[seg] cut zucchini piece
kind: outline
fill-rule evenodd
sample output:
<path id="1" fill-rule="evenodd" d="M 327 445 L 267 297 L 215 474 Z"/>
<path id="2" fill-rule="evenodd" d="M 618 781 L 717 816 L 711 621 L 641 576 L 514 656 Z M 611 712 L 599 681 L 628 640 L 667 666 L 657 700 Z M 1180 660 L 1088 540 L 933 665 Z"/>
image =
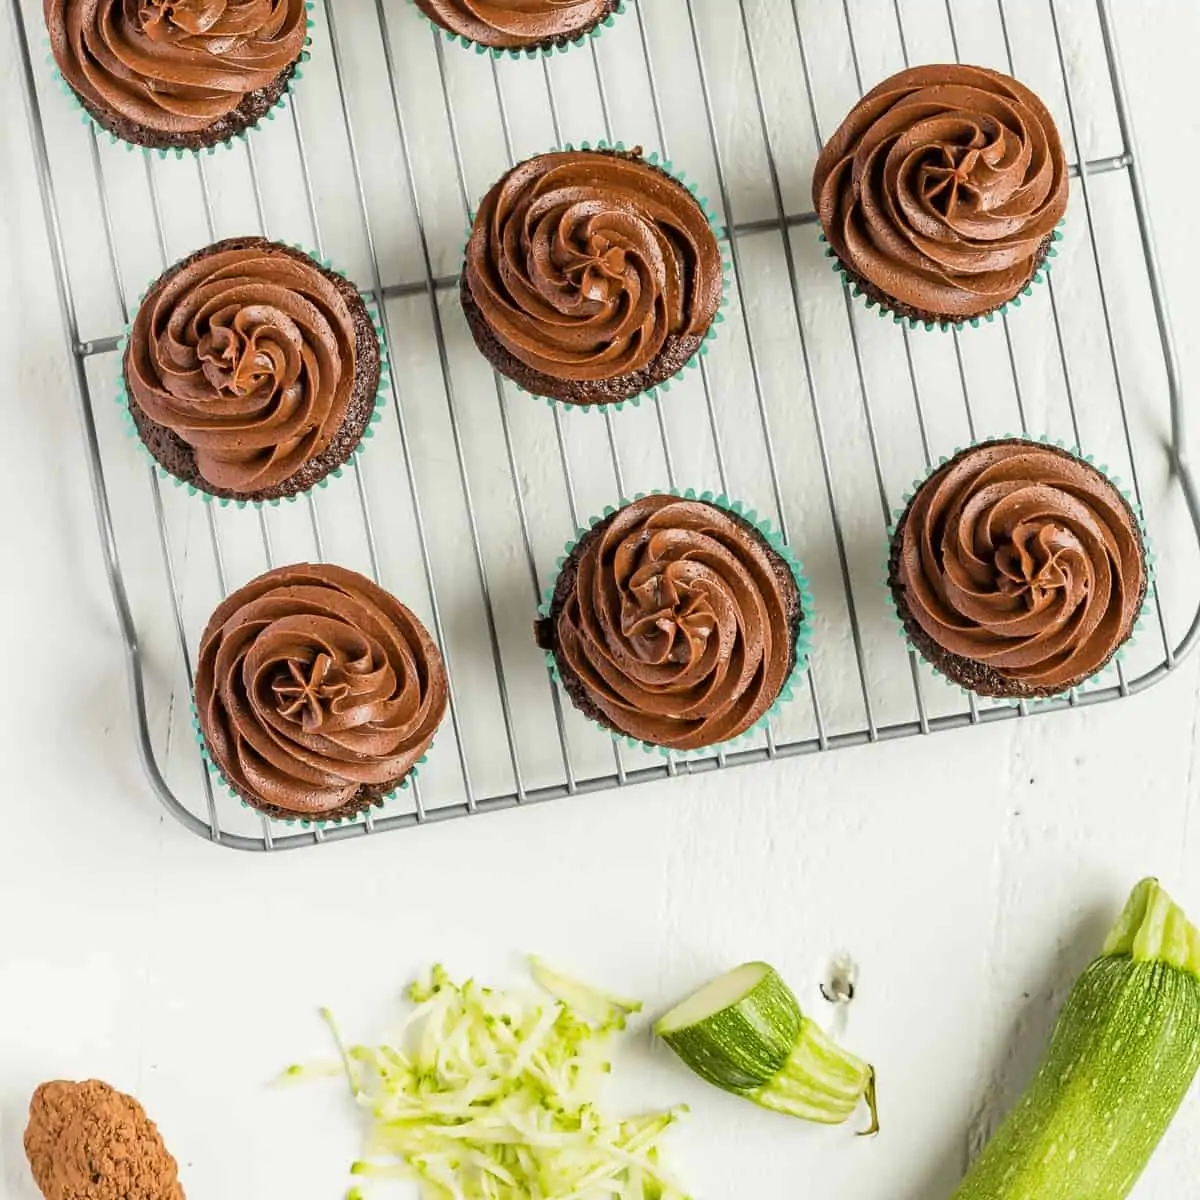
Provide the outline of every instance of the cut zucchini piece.
<path id="1" fill-rule="evenodd" d="M 654 1030 L 697 1075 L 721 1089 L 746 1098 L 763 1107 L 803 1119 L 828 1124 L 842 1124 L 864 1100 L 870 1111 L 869 1134 L 878 1131 L 874 1070 L 870 1065 L 836 1045 L 815 1022 L 804 1016 L 796 998 L 777 972 L 766 963 L 751 961 L 715 979 L 662 1017 Z"/>

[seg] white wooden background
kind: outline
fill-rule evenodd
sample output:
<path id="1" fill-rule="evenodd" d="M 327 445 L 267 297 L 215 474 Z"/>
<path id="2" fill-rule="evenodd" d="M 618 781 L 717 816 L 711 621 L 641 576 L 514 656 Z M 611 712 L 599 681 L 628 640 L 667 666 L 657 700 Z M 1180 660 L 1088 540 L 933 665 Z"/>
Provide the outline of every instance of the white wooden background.
<path id="1" fill-rule="evenodd" d="M 272 859 L 213 850 L 160 816 L 135 762 L 119 646 L 101 573 L 8 24 L 0 21 L 0 259 L 11 276 L 0 294 L 0 381 L 8 425 L 0 484 L 0 614 L 6 639 L 0 725 L 8 770 L 0 865 L 0 1194 L 32 1200 L 19 1142 L 29 1092 L 44 1077 L 97 1075 L 138 1094 L 162 1125 L 193 1195 L 338 1196 L 357 1142 L 341 1096 L 330 1090 L 276 1093 L 264 1084 L 282 1064 L 324 1050 L 315 1006 L 331 1003 L 354 1035 L 374 1035 L 401 983 L 432 958 L 487 978 L 519 977 L 519 953 L 531 949 L 660 1007 L 704 977 L 749 956 L 772 959 L 820 1012 L 815 985 L 833 953 L 849 952 L 862 972 L 845 1039 L 879 1066 L 884 1134 L 871 1143 L 773 1118 L 703 1089 L 641 1037 L 633 1039 L 615 1087 L 631 1103 L 689 1102 L 694 1116 L 677 1137 L 678 1160 L 697 1197 L 791 1197 L 802 1184 L 859 1200 L 932 1200 L 949 1194 L 974 1144 L 1028 1075 L 1067 986 L 1096 948 L 1130 885 L 1150 871 L 1200 913 L 1200 885 L 1193 876 L 1198 659 L 1144 697 L 1101 709 L 730 773 Z M 1114 1 L 1186 378 L 1198 377 L 1188 332 L 1200 313 L 1190 285 L 1200 265 L 1192 229 L 1199 125 L 1190 94 L 1200 14 L 1188 0 Z M 1136 1194 L 1142 1200 L 1187 1196 L 1199 1169 L 1200 1099 L 1192 1099 Z M 1181 555 L 1175 568 L 1181 595 L 1200 588 L 1192 557 Z M 960 0 L 956 13 L 967 45 L 983 5 Z M 1163 525 L 1179 520 L 1179 504 L 1163 484 Z M 171 228 L 181 254 L 194 230 Z"/>

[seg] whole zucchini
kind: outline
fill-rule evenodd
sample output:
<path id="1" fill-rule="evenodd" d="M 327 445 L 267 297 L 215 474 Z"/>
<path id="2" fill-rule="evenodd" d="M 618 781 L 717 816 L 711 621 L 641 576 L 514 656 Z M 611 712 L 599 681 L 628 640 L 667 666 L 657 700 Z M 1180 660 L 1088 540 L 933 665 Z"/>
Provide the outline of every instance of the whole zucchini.
<path id="1" fill-rule="evenodd" d="M 952 1200 L 1125 1200 L 1186 1095 L 1200 1064 L 1200 935 L 1154 879 L 1139 882 L 1101 952 L 1076 983 L 1060 1015 L 1047 1052 L 1036 1075 L 957 1190 Z"/>

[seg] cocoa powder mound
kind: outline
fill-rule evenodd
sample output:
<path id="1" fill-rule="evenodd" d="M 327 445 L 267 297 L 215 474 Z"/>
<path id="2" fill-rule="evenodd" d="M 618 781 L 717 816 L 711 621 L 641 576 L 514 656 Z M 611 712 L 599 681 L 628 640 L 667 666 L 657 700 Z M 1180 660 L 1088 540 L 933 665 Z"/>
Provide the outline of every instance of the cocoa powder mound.
<path id="1" fill-rule="evenodd" d="M 100 1081 L 92 1080 L 81 1083 L 58 1081 L 42 1084 L 32 1097 L 24 1144 L 34 1178 L 47 1200 L 185 1200 L 178 1178 L 176 1161 L 166 1149 L 156 1127 L 138 1101 Z"/>

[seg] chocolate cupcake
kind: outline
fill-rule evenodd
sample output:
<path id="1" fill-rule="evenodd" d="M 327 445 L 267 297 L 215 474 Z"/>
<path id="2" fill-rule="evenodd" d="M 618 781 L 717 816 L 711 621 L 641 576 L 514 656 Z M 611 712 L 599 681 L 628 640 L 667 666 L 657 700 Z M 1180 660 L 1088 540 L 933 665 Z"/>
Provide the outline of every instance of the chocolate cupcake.
<path id="1" fill-rule="evenodd" d="M 128 143 L 157 150 L 203 150 L 226 142 L 256 124 L 282 98 L 306 53 L 308 18 L 304 0 L 58 0 L 42 0 L 51 49 L 63 81 L 86 112 L 101 127 Z"/>
<path id="2" fill-rule="evenodd" d="M 564 562 L 535 628 L 536 639 L 577 709 L 615 735 L 667 750 L 696 750 L 728 742 L 759 727 L 790 690 L 795 677 L 806 668 L 812 627 L 811 597 L 800 566 L 780 538 L 739 505 L 689 492 L 679 495 L 652 494 L 609 512 L 580 537 Z"/>
<path id="3" fill-rule="evenodd" d="M 565 49 L 611 24 L 615 14 L 623 10 L 623 0 L 523 0 L 518 4 L 496 0 L 415 0 L 418 9 L 436 26 L 464 44 L 498 52 L 549 52 Z"/>
<path id="4" fill-rule="evenodd" d="M 201 640 L 194 685 L 198 727 L 206 758 L 236 795 L 252 807 L 272 817 L 328 821 L 350 818 L 385 799 L 404 782 L 430 745 L 447 706 L 447 680 L 440 651 L 419 620 L 395 598 L 362 575 L 333 565 L 300 564 L 271 570 L 230 595 L 213 613 Z"/>
<path id="5" fill-rule="evenodd" d="M 1067 692 L 1099 673 L 1131 635 L 1151 584 L 1141 523 L 1129 501 L 1101 471 L 1067 451 L 1048 444 L 1008 439 L 982 443 L 945 462 L 919 487 L 899 519 L 892 536 L 888 584 L 906 635 L 929 663 L 955 683 L 980 695 L 1013 698 L 1047 697 Z"/>
<path id="6" fill-rule="evenodd" d="M 354 285 L 301 251 L 259 238 L 239 238 L 216 243 L 172 267 L 151 286 L 132 323 L 123 360 L 124 401 L 141 442 L 166 473 L 213 498 L 260 502 L 295 497 L 339 469 L 357 449 L 378 404 L 382 364 L 379 340 L 372 318 Z"/>
<path id="7" fill-rule="evenodd" d="M 1008 75 L 964 64 L 913 67 L 891 77 L 863 97 L 821 151 L 813 176 L 813 203 L 831 254 L 846 277 L 874 304 L 914 323 L 957 325 L 994 314 L 1027 292 L 1050 254 L 1069 200 L 1068 162 L 1051 113 L 1033 92 Z"/>
<path id="8" fill-rule="evenodd" d="M 723 301 L 723 261 L 711 218 L 700 201 L 671 174 L 643 159 L 640 150 L 568 149 L 534 157 L 512 169 L 490 191 L 480 205 L 466 249 L 460 292 L 467 321 L 479 349 L 500 372 L 535 394 L 579 406 L 619 404 L 666 383 L 705 350 Z"/>

